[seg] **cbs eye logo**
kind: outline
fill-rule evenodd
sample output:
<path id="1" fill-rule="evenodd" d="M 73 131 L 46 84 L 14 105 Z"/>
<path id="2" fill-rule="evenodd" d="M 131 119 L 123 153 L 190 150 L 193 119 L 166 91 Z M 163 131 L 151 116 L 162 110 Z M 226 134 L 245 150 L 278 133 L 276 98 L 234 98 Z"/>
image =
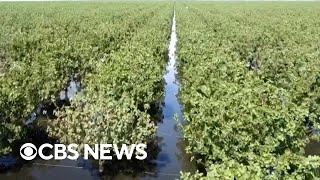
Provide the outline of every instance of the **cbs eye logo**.
<path id="1" fill-rule="evenodd" d="M 31 143 L 27 143 L 23 145 L 22 145 L 20 149 L 20 155 L 23 159 L 28 160 L 33 160 L 37 155 L 37 150 L 36 146 Z"/>

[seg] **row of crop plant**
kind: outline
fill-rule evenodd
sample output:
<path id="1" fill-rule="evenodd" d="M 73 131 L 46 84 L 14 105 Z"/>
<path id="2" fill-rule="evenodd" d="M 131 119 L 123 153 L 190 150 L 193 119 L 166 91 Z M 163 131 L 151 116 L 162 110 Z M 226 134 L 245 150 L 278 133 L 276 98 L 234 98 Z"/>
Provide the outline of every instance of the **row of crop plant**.
<path id="1" fill-rule="evenodd" d="M 20 144 L 31 139 L 27 139 L 25 122 L 32 111 L 42 103 L 55 103 L 60 91 L 66 88 L 72 77 L 77 76 L 83 92 L 81 96 L 74 96 L 69 106 L 65 106 L 55 109 L 55 119 L 44 122 L 36 122 L 31 126 L 45 127 L 50 137 L 57 139 L 61 143 L 95 144 L 102 143 L 128 144 L 139 143 L 149 143 L 154 136 L 155 124 L 151 118 L 150 108 L 158 103 L 163 93 L 162 77 L 165 70 L 165 55 L 170 27 L 171 4 L 167 3 L 123 3 L 119 4 L 55 3 L 48 4 L 38 3 L 2 3 L 0 10 L 1 22 L 0 33 L 0 122 L 0 155 L 4 156 L 15 152 Z"/>
<path id="2" fill-rule="evenodd" d="M 262 6 L 258 3 L 245 4 L 237 3 L 187 3 L 179 2 L 176 6 L 178 45 L 178 66 L 181 88 L 180 96 L 185 118 L 188 122 L 184 129 L 184 135 L 188 143 L 187 152 L 192 153 L 205 170 L 200 174 L 183 173 L 182 178 L 197 179 L 319 179 L 320 158 L 316 156 L 306 156 L 304 150 L 307 143 L 317 136 L 312 133 L 312 128 L 319 128 L 320 100 L 320 50 L 318 33 L 320 29 L 319 8 L 312 3 L 287 5 L 283 3 L 272 4 L 266 3 Z M 154 113 L 160 105 L 163 94 L 163 76 L 165 69 L 172 11 L 172 3 L 153 3 L 126 3 L 94 4 L 54 3 L 50 4 L 36 3 L 2 3 L 0 9 L 0 107 L 0 156 L 11 154 L 27 138 L 25 122 L 32 111 L 42 103 L 56 103 L 60 91 L 66 87 L 72 78 L 76 76 L 81 83 L 82 93 L 74 96 L 68 106 L 63 106 L 55 109 L 55 119 L 42 122 L 36 122 L 31 126 L 45 128 L 49 136 L 64 144 L 75 143 L 80 144 L 79 151 L 83 144 L 111 143 L 118 144 L 153 143 L 156 129 Z M 100 161 L 100 168 L 106 162 Z"/>
<path id="3" fill-rule="evenodd" d="M 53 122 L 48 126 L 49 133 L 53 136 L 58 136 L 62 143 L 91 144 L 107 143 L 118 144 L 136 144 L 141 143 L 148 144 L 152 144 L 155 136 L 156 127 L 154 114 L 150 113 L 155 108 L 160 107 L 163 94 L 163 75 L 165 71 L 167 45 L 170 27 L 171 5 L 166 4 L 153 10 L 153 14 L 144 25 L 135 32 L 130 39 L 120 46 L 118 50 L 110 53 L 108 57 L 96 63 L 94 68 L 95 72 L 85 76 L 83 83 L 85 84 L 84 95 L 78 98 L 68 107 L 58 115 L 58 120 Z M 105 162 L 100 161 L 100 167 Z"/>
<path id="4" fill-rule="evenodd" d="M 282 4 L 254 3 L 250 4 L 232 3 L 203 4 L 189 3 L 179 3 L 176 8 L 177 18 L 179 73 L 181 81 L 181 92 L 180 96 L 184 109 L 184 116 L 188 123 L 184 128 L 184 135 L 189 144 L 187 150 L 195 155 L 199 162 L 205 169 L 203 176 L 200 174 L 192 175 L 185 173 L 183 178 L 224 179 L 315 179 L 319 178 L 320 156 L 306 156 L 304 149 L 307 143 L 318 136 L 310 133 L 310 127 L 319 128 L 320 102 L 320 58 L 319 33 L 320 29 L 319 8 L 313 4 Z"/>

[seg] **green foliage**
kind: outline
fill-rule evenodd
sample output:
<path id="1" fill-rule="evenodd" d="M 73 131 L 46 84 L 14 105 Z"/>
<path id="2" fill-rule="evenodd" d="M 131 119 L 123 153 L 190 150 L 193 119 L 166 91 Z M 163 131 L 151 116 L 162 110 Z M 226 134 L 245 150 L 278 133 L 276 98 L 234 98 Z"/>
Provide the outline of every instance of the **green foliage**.
<path id="1" fill-rule="evenodd" d="M 316 156 L 305 156 L 304 148 L 310 139 L 306 125 L 307 119 L 316 127 L 318 126 L 320 89 L 319 79 L 320 75 L 320 64 L 319 37 L 317 33 L 320 29 L 319 13 L 318 8 L 306 5 L 302 10 L 293 5 L 286 8 L 283 4 L 274 5 L 266 4 L 268 8 L 257 7 L 252 4 L 246 7 L 240 4 L 210 4 L 180 3 L 177 9 L 177 30 L 179 38 L 179 69 L 181 77 L 181 100 L 185 109 L 184 117 L 190 123 L 184 127 L 184 134 L 189 143 L 187 150 L 197 156 L 206 169 L 207 175 L 204 179 L 319 179 L 320 158 Z M 183 174 L 182 178 L 199 179 L 201 175 Z"/>
<path id="2" fill-rule="evenodd" d="M 7 123 L 1 123 L 0 126 L 0 142 L 1 140 L 0 147 L 0 157 L 4 155 L 8 155 L 12 150 L 13 146 L 24 136 L 25 132 L 20 126 L 17 126 L 13 124 Z"/>
<path id="3" fill-rule="evenodd" d="M 65 143 L 71 142 L 88 143 L 124 143 L 149 142 L 155 131 L 155 126 L 147 112 L 151 103 L 156 103 L 163 93 L 162 80 L 165 62 L 164 53 L 166 49 L 169 28 L 170 5 L 166 3 L 60 3 L 34 3 L 1 3 L 0 12 L 0 24 L 0 116 L 2 140 L 0 144 L 0 153 L 10 153 L 12 146 L 5 138 L 21 139 L 23 124 L 29 114 L 42 102 L 54 102 L 60 90 L 64 90 L 73 75 L 80 77 L 83 87 L 84 95 L 75 99 L 70 107 L 61 109 L 58 113 L 58 119 L 48 123 L 48 133 Z"/>
<path id="4" fill-rule="evenodd" d="M 148 15 L 144 17 L 145 11 L 137 12 L 134 16 L 144 23 L 138 26 L 137 21 L 133 21 L 134 28 L 131 29 L 132 33 L 130 38 L 124 43 L 119 45 L 118 49 L 113 51 L 101 60 L 94 63 L 94 71 L 88 74 L 82 79 L 84 86 L 84 95 L 76 98 L 71 105 L 58 113 L 58 119 L 49 123 L 48 131 L 51 136 L 58 137 L 62 143 L 93 144 L 103 143 L 124 144 L 132 144 L 143 143 L 147 144 L 153 141 L 156 129 L 154 121 L 148 112 L 152 104 L 158 103 L 163 94 L 163 88 L 162 77 L 165 71 L 165 53 L 167 46 L 167 38 L 170 27 L 170 7 L 167 3 L 159 7 L 152 7 L 152 12 L 148 11 Z"/>

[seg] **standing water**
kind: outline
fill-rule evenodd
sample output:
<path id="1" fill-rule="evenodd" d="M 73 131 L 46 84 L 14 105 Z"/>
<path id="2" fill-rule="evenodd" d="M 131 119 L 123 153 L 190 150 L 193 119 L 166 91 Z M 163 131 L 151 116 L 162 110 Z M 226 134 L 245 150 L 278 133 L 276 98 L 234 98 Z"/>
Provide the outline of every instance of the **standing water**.
<path id="1" fill-rule="evenodd" d="M 166 83 L 165 88 L 165 95 L 163 111 L 163 121 L 158 123 L 157 136 L 159 140 L 159 144 L 160 150 L 157 158 L 153 161 L 156 167 L 149 172 L 145 171 L 139 173 L 134 176 L 121 173 L 111 177 L 99 177 L 97 168 L 93 166 L 90 162 L 82 159 L 75 161 L 68 160 L 54 161 L 55 160 L 47 161 L 37 159 L 32 162 L 25 165 L 18 171 L 16 171 L 0 174 L 0 179 L 9 180 L 23 179 L 38 180 L 46 179 L 50 180 L 61 179 L 80 179 L 84 180 L 113 179 L 125 180 L 132 179 L 152 179 L 169 180 L 178 179 L 180 175 L 180 171 L 186 171 L 191 172 L 195 171 L 195 164 L 190 162 L 190 157 L 185 152 L 185 141 L 183 140 L 181 131 L 178 127 L 178 124 L 182 123 L 182 118 L 181 105 L 180 105 L 177 97 L 179 90 L 179 84 L 176 78 L 176 46 L 177 40 L 176 29 L 175 10 L 173 14 L 170 42 L 168 50 L 169 50 L 169 59 L 164 77 Z M 307 154 L 315 155 L 319 153 L 320 142 L 313 142 L 308 145 L 306 149 Z M 72 95 L 69 93 L 73 93 L 77 86 L 75 82 L 71 82 L 67 92 L 60 92 L 60 99 L 64 99 L 67 97 L 71 99 Z M 1 163 L 7 166 L 14 166 L 15 162 L 15 158 L 10 156 L 2 159 Z M 36 115 L 32 115 L 30 121 L 34 121 Z M 174 121 L 174 116 L 176 116 L 178 120 Z"/>
<path id="2" fill-rule="evenodd" d="M 175 12 L 174 10 L 172 21 L 172 27 L 170 41 L 168 49 L 169 53 L 168 55 L 169 59 L 164 77 L 166 83 L 165 88 L 165 94 L 163 112 L 163 121 L 158 123 L 157 136 L 160 149 L 156 159 L 152 161 L 155 166 L 152 170 L 138 173 L 134 176 L 126 174 L 120 173 L 111 177 L 99 177 L 97 168 L 93 167 L 90 162 L 80 159 L 76 161 L 66 160 L 57 161 L 53 160 L 47 161 L 36 159 L 31 163 L 22 167 L 19 171 L 0 174 L 0 179 L 6 179 L 10 180 L 23 178 L 24 179 L 38 180 L 43 179 L 87 179 L 117 179 L 121 180 L 134 179 L 153 179 L 168 180 L 179 179 L 180 175 L 180 171 L 186 171 L 191 172 L 195 171 L 195 167 L 193 163 L 190 162 L 190 157 L 185 152 L 185 142 L 181 131 L 178 126 L 182 121 L 181 105 L 180 105 L 177 97 L 179 89 L 179 85 L 176 78 L 176 45 L 177 41 L 176 28 Z M 60 93 L 60 98 L 62 99 L 68 94 Z M 175 116 L 178 120 L 173 120 Z"/>
<path id="3" fill-rule="evenodd" d="M 176 78 L 177 71 L 176 68 L 176 45 L 177 41 L 176 26 L 175 12 L 174 10 L 172 22 L 172 27 L 169 46 L 168 50 L 169 54 L 168 55 L 169 59 L 166 70 L 167 71 L 164 77 L 166 83 L 165 88 L 165 95 L 163 111 L 163 121 L 158 124 L 157 135 L 160 140 L 160 151 L 157 158 L 156 162 L 157 166 L 154 178 L 157 179 L 164 179 L 168 180 L 173 179 L 178 179 L 180 175 L 180 171 L 194 171 L 195 166 L 190 161 L 190 157 L 185 152 L 185 142 L 183 138 L 183 134 L 178 126 L 182 121 L 183 117 L 180 104 L 177 97 L 179 90 L 179 84 Z M 175 116 L 178 120 L 173 120 Z M 150 180 L 150 177 L 145 178 Z"/>
<path id="4" fill-rule="evenodd" d="M 166 70 L 166 74 L 164 75 L 164 79 L 166 83 L 165 88 L 164 106 L 162 112 L 163 117 L 162 122 L 158 123 L 157 130 L 157 136 L 159 143 L 160 151 L 157 157 L 153 162 L 156 166 L 154 169 L 148 172 L 146 171 L 140 174 L 133 179 L 149 179 L 170 180 L 179 179 L 180 175 L 180 171 L 195 172 L 195 164 L 189 161 L 191 157 L 186 154 L 185 151 L 186 144 L 183 138 L 183 134 L 178 126 L 182 121 L 183 117 L 180 104 L 177 97 L 179 90 L 179 84 L 176 77 L 177 72 L 176 67 L 176 48 L 177 40 L 176 27 L 175 10 L 173 13 L 171 34 L 170 39 L 168 50 L 168 56 L 169 60 L 167 64 Z M 123 180 L 132 179 L 127 176 L 122 174 L 118 174 L 114 179 Z M 177 120 L 173 120 L 175 116 Z"/>

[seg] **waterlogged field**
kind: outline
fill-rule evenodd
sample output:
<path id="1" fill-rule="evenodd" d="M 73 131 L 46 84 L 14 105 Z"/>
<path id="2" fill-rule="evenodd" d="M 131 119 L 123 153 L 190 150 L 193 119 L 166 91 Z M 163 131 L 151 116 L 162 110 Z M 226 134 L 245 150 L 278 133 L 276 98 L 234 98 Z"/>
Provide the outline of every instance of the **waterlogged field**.
<path id="1" fill-rule="evenodd" d="M 0 103 L 1 131 L 0 154 L 4 156 L 12 153 L 16 154 L 21 144 L 32 140 L 39 144 L 43 143 L 40 136 L 49 137 L 50 140 L 66 144 L 75 143 L 79 145 L 80 153 L 84 144 L 133 144 L 144 143 L 152 148 L 156 130 L 152 111 L 157 110 L 164 92 L 163 85 L 163 74 L 165 73 L 166 55 L 171 22 L 172 4 L 168 3 L 76 3 L 1 3 L 0 12 L 1 35 L 0 46 L 1 57 L 0 84 Z M 77 82 L 76 93 L 71 96 L 66 97 L 70 81 Z M 31 112 L 40 118 L 27 127 Z M 100 167 L 105 163 L 99 161 Z M 49 121 L 43 119 L 54 119 Z"/>
<path id="2" fill-rule="evenodd" d="M 197 154 L 206 173 L 206 179 L 320 179 L 320 156 L 305 156 L 305 146 L 316 133 L 311 127 L 319 128 L 320 98 L 320 48 L 319 44 L 320 18 L 320 4 L 315 3 L 179 3 L 176 7 L 177 17 L 179 72 L 181 79 L 181 101 L 184 106 L 185 119 L 190 123 L 184 127 L 184 135 L 189 143 L 188 151 Z"/>
<path id="3" fill-rule="evenodd" d="M 57 179 L 61 178 L 76 179 L 100 179 L 107 178 L 122 179 L 311 179 L 320 179 L 320 157 L 311 155 L 320 154 L 317 138 L 319 133 L 320 97 L 320 3 L 227 3 L 177 2 L 123 2 L 119 3 L 69 2 L 56 2 L 0 3 L 0 168 L 3 172 L 0 179 Z M 30 141 L 38 147 L 44 143 L 79 144 L 78 151 L 82 156 L 84 144 L 118 144 L 147 144 L 148 158 L 142 161 L 134 158 L 126 161 L 112 160 L 82 161 L 45 161 L 37 158 L 28 163 L 20 158 L 19 153 L 21 145 Z M 179 123 L 183 123 L 183 131 L 179 130 Z M 195 164 L 199 171 L 194 173 Z"/>

